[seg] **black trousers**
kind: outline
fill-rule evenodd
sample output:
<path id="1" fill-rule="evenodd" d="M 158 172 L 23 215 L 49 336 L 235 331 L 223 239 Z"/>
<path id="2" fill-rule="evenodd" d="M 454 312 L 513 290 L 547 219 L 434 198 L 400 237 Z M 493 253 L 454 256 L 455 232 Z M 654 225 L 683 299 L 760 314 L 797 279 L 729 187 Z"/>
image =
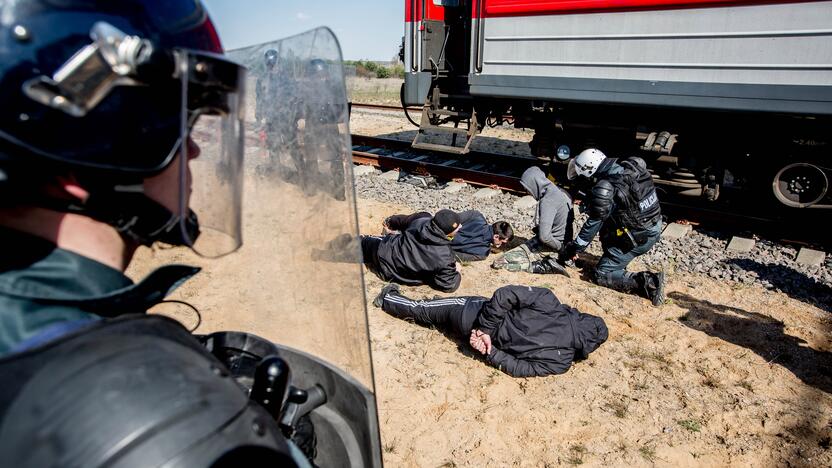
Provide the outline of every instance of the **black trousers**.
<path id="1" fill-rule="evenodd" d="M 411 320 L 420 325 L 436 327 L 441 330 L 458 334 L 462 336 L 468 336 L 473 328 L 482 306 L 488 299 L 484 297 L 474 296 L 456 297 L 417 301 L 408 298 L 395 292 L 387 294 L 383 299 L 382 310 L 393 316 L 406 320 Z"/>

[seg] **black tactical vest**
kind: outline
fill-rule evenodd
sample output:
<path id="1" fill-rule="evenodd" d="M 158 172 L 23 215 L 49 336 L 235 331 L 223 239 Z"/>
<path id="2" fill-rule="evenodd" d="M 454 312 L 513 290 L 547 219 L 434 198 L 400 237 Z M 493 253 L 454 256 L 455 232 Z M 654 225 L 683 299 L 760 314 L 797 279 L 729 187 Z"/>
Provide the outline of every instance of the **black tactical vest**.
<path id="1" fill-rule="evenodd" d="M 645 167 L 632 158 L 618 162 L 624 169 L 623 173 L 614 175 L 608 179 L 615 188 L 615 199 L 618 209 L 614 215 L 617 219 L 619 226 L 623 226 L 630 230 L 644 230 L 654 226 L 661 216 L 660 205 L 651 175 Z"/>

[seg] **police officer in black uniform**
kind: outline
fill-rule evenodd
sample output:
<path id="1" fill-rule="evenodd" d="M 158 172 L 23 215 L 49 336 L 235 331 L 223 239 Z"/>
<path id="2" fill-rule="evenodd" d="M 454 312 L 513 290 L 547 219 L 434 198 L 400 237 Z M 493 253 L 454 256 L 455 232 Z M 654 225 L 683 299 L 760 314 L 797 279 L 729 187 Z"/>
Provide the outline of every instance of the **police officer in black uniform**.
<path id="1" fill-rule="evenodd" d="M 258 74 L 256 81 L 256 90 L 255 119 L 259 122 L 263 121 L 271 112 L 267 107 L 272 104 L 279 102 L 274 95 L 276 93 L 277 87 L 273 84 L 274 76 L 278 71 L 276 66 L 279 58 L 279 53 L 274 49 L 267 49 L 263 55 L 263 68 L 262 73 Z"/>
<path id="2" fill-rule="evenodd" d="M 239 67 L 223 58 L 220 42 L 203 6 L 192 0 L 60 1 L 32 0 L 25 2 L 0 0 L 0 195 L 0 381 L 0 458 L 5 466 L 308 466 L 306 460 L 285 438 L 273 414 L 229 376 L 227 367 L 176 321 L 144 312 L 200 269 L 180 265 L 162 266 L 136 285 L 123 274 L 137 247 L 162 242 L 175 245 L 193 245 L 201 230 L 195 214 L 187 209 L 190 190 L 188 163 L 200 153 L 185 129 L 204 114 L 235 119 L 234 102 L 242 85 Z"/>
<path id="3" fill-rule="evenodd" d="M 309 96 L 300 108 L 304 111 L 298 118 L 302 143 L 300 152 L 296 152 L 298 159 L 297 164 L 303 168 L 300 183 L 306 193 L 322 192 L 340 201 L 345 201 L 347 190 L 343 182 L 346 169 L 341 159 L 332 159 L 331 155 L 339 155 L 345 150 L 342 139 L 322 139 L 314 137 L 327 128 L 336 134 L 346 130 L 338 126 L 347 111 L 346 107 L 331 95 L 319 92 L 305 94 Z M 303 83 L 315 89 L 327 89 L 330 87 L 320 85 L 332 80 L 333 68 L 340 66 L 328 63 L 321 59 L 313 59 L 305 66 Z"/>
<path id="4" fill-rule="evenodd" d="M 600 230 L 603 254 L 597 264 L 594 276 L 597 284 L 624 292 L 638 291 L 658 306 L 664 303 L 664 274 L 646 271 L 633 273 L 626 270 L 627 265 L 636 257 L 645 253 L 659 240 L 662 229 L 660 205 L 651 177 L 643 160 L 635 157 L 620 161 L 606 156 L 598 149 L 587 149 L 570 161 L 567 176 L 572 181 L 579 176 L 595 180 L 589 197 L 588 210 L 589 218 L 585 223 L 576 239 L 566 245 L 561 256 L 561 261 L 574 258 L 578 252 L 583 252 Z"/>

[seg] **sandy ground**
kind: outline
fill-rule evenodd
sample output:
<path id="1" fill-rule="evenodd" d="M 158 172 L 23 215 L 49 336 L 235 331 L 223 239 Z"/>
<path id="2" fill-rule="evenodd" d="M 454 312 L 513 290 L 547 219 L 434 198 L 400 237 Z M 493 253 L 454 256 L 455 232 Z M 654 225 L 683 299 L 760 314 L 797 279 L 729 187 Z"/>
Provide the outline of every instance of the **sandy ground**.
<path id="1" fill-rule="evenodd" d="M 247 330 L 289 345 L 311 350 L 352 371 L 361 381 L 370 382 L 362 302 L 367 308 L 384 459 L 389 467 L 586 465 L 593 466 L 832 466 L 832 307 L 819 308 L 760 288 L 721 283 L 704 276 L 671 274 L 668 282 L 669 302 L 656 309 L 645 300 L 595 286 L 573 270 L 573 278 L 494 271 L 484 262 L 465 264 L 459 295 L 489 295 L 503 284 L 526 284 L 550 288 L 563 302 L 604 318 L 610 330 L 610 340 L 564 375 L 529 379 L 514 379 L 488 366 L 464 344 L 439 332 L 392 318 L 369 303 L 384 283 L 367 273 L 365 298 L 358 265 L 316 262 L 308 247 L 321 243 L 356 222 L 345 205 L 321 194 L 306 198 L 289 186 L 247 184 L 243 249 L 222 259 L 204 260 L 183 249 L 142 249 L 128 274 L 137 279 L 159 264 L 178 262 L 202 265 L 205 270 L 174 293 L 172 299 L 186 300 L 200 308 L 202 320 L 197 333 L 228 329 Z M 384 112 L 351 120 L 352 132 L 376 135 L 410 131 L 407 123 Z M 409 208 L 358 199 L 358 226 L 362 233 L 378 233 L 383 217 Z M 198 322 L 190 310 L 169 305 L 157 309 L 193 327 Z M 413 298 L 448 296 L 423 287 L 402 289 Z M 521 131 L 505 147 L 525 145 Z"/>
<path id="2" fill-rule="evenodd" d="M 390 466 L 547 466 L 556 464 L 714 466 L 830 466 L 832 455 L 829 447 L 832 434 L 832 341 L 832 317 L 827 312 L 764 289 L 722 284 L 701 276 L 671 276 L 669 283 L 669 304 L 655 309 L 645 300 L 601 288 L 581 279 L 576 271 L 571 278 L 492 271 L 485 261 L 464 266 L 462 285 L 456 295 L 488 295 L 505 284 L 527 284 L 550 288 L 564 302 L 605 319 L 611 332 L 607 344 L 562 376 L 516 380 L 487 366 L 463 343 L 431 330 L 397 320 L 369 305 L 369 314 L 385 461 Z M 379 221 L 398 209 L 363 199 L 359 205 L 362 230 L 377 233 Z M 446 296 L 422 287 L 402 289 L 412 297 Z M 368 298 L 383 285 L 376 277 L 367 276 Z"/>

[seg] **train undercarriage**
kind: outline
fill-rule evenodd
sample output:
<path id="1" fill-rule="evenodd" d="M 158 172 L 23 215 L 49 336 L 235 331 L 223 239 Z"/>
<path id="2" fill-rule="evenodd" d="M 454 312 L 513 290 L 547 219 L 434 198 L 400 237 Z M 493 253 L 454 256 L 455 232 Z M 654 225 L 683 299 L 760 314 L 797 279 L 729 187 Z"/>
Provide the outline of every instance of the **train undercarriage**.
<path id="1" fill-rule="evenodd" d="M 771 208 L 793 209 L 797 208 L 824 209 L 832 208 L 829 186 L 832 152 L 832 120 L 825 118 L 681 109 L 664 109 L 621 106 L 473 98 L 467 106 L 464 101 L 450 102 L 439 108 L 461 115 L 474 115 L 478 132 L 488 125 L 511 125 L 517 128 L 530 128 L 535 132 L 529 148 L 533 156 L 556 163 L 564 162 L 587 147 L 598 147 L 611 157 L 640 156 L 649 163 L 656 182 L 665 193 L 698 198 L 708 202 L 741 203 L 751 200 Z M 449 116 L 445 123 L 469 130 L 469 123 Z"/>

